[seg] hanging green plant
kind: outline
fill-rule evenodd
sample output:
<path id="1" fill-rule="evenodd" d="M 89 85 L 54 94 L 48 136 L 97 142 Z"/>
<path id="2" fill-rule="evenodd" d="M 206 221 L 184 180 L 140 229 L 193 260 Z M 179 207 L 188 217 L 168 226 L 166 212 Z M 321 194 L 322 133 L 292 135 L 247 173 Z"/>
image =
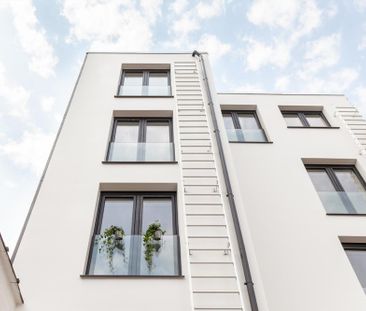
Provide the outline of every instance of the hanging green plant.
<path id="1" fill-rule="evenodd" d="M 156 253 L 158 254 L 160 250 L 161 246 L 161 240 L 162 236 L 167 232 L 161 228 L 161 224 L 157 221 L 151 224 L 150 224 L 145 233 L 143 237 L 143 244 L 145 249 L 144 254 L 148 269 L 149 269 L 150 272 L 152 268 L 153 258 L 153 254 Z"/>
<path id="2" fill-rule="evenodd" d="M 113 259 L 115 251 L 120 252 L 125 261 L 125 250 L 124 239 L 125 233 L 122 227 L 119 227 L 112 225 L 110 227 L 106 228 L 103 232 L 99 237 L 100 246 L 99 248 L 99 252 L 105 252 L 107 256 L 109 266 L 112 272 L 114 270 L 113 263 Z"/>

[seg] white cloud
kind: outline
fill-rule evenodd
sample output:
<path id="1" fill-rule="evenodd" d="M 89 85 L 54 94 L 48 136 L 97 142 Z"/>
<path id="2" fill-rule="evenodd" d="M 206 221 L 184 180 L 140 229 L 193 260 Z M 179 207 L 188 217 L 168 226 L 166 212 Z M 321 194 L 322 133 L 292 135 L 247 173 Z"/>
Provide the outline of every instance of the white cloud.
<path id="1" fill-rule="evenodd" d="M 260 26 L 266 26 L 276 30 L 276 39 L 271 42 L 261 42 L 253 37 L 245 40 L 247 46 L 245 49 L 245 56 L 247 69 L 253 70 L 257 70 L 266 65 L 271 65 L 282 68 L 290 64 L 292 51 L 299 42 L 302 37 L 309 34 L 315 29 L 320 26 L 323 12 L 318 7 L 315 0 L 254 0 L 248 11 L 247 16 L 248 20 L 255 25 Z M 278 28 L 283 31 L 279 33 Z"/>
<path id="2" fill-rule="evenodd" d="M 77 41 L 88 41 L 91 45 L 90 50 L 131 51 L 145 51 L 152 47 L 153 43 L 153 27 L 161 13 L 162 0 L 152 1 L 143 0 L 138 4 L 129 0 L 101 0 L 97 1 L 83 0 L 76 1 L 70 0 L 63 0 L 62 15 L 67 19 L 70 24 L 70 30 L 68 38 L 68 42 Z"/>
<path id="3" fill-rule="evenodd" d="M 341 38 L 340 34 L 335 33 L 331 35 L 319 38 L 319 39 L 307 43 L 305 55 L 305 59 L 306 61 L 304 65 L 305 70 L 316 72 L 323 68 L 333 66 L 339 62 L 340 56 L 340 48 Z"/>
<path id="4" fill-rule="evenodd" d="M 8 4 L 12 10 L 14 18 L 14 24 L 21 47 L 23 48 L 25 52 L 30 58 L 29 69 L 44 78 L 47 78 L 54 73 L 54 69 L 59 59 L 54 55 L 54 50 L 50 43 L 48 42 L 44 28 L 40 24 L 36 15 L 36 10 L 31 0 L 25 0 L 9 1 L 7 0 Z"/>
<path id="5" fill-rule="evenodd" d="M 354 3 L 358 9 L 362 10 L 366 9 L 366 0 L 354 0 Z"/>
<path id="6" fill-rule="evenodd" d="M 358 49 L 361 50 L 365 50 L 366 48 L 366 36 L 365 36 L 363 37 L 362 37 L 360 42 L 358 46 Z"/>
<path id="7" fill-rule="evenodd" d="M 203 34 L 199 40 L 197 46 L 200 51 L 205 51 L 209 53 L 210 59 L 213 62 L 217 61 L 220 58 L 226 54 L 231 50 L 231 45 L 226 43 L 221 42 L 215 35 L 209 34 Z"/>
<path id="8" fill-rule="evenodd" d="M 264 25 L 272 27 L 277 27 L 288 28 L 292 25 L 298 14 L 300 9 L 300 1 L 288 0 L 254 0 L 253 3 L 249 9 L 247 15 L 248 20 L 252 23 L 256 25 Z"/>
<path id="9" fill-rule="evenodd" d="M 310 74 L 307 72 L 299 72 L 297 76 L 300 80 L 298 82 L 301 86 L 301 91 L 307 92 L 332 93 L 343 93 L 351 88 L 353 84 L 359 76 L 359 72 L 355 69 L 346 67 L 333 71 L 327 75 L 320 77 L 316 74 Z"/>
<path id="10" fill-rule="evenodd" d="M 17 165 L 25 169 L 29 169 L 33 171 L 36 175 L 40 175 L 44 167 L 54 139 L 54 133 L 45 133 L 37 128 L 32 130 L 24 132 L 22 137 L 19 141 L 11 140 L 4 144 L 0 145 L 0 154 L 6 156 Z"/>
<path id="11" fill-rule="evenodd" d="M 366 113 L 366 83 L 365 85 L 361 86 L 363 85 L 357 87 L 354 92 L 355 96 L 355 103 L 363 114 L 365 117 Z"/>
<path id="12" fill-rule="evenodd" d="M 331 3 L 327 9 L 326 11 L 326 15 L 330 18 L 332 18 L 338 14 L 339 10 L 339 9 L 336 3 Z"/>
<path id="13" fill-rule="evenodd" d="M 234 88 L 233 91 L 233 92 L 244 93 L 263 93 L 264 91 L 263 87 L 262 86 L 258 84 L 247 83 L 242 85 L 241 85 Z"/>
<path id="14" fill-rule="evenodd" d="M 196 30 L 199 29 L 199 24 L 197 20 L 189 16 L 184 14 L 182 17 L 174 22 L 173 25 L 172 29 L 176 37 L 176 39 L 178 39 L 181 44 L 183 44 L 187 42 L 186 40 L 182 40 L 182 38 L 186 38 L 191 32 Z"/>
<path id="15" fill-rule="evenodd" d="M 284 92 L 285 91 L 287 91 L 290 84 L 291 80 L 289 76 L 281 76 L 277 78 L 275 82 L 275 86 L 276 90 Z"/>
<path id="16" fill-rule="evenodd" d="M 211 1 L 200 1 L 197 5 L 195 9 L 198 17 L 202 19 L 205 19 L 214 17 L 219 15 L 223 12 L 224 8 L 224 1 L 222 0 L 213 0 Z"/>
<path id="17" fill-rule="evenodd" d="M 46 97 L 42 97 L 41 100 L 41 106 L 43 111 L 46 112 L 50 112 L 53 108 L 55 105 L 55 98 L 50 96 Z"/>
<path id="18" fill-rule="evenodd" d="M 244 40 L 246 47 L 245 57 L 246 61 L 246 68 L 249 70 L 255 71 L 266 65 L 271 65 L 282 68 L 288 64 L 290 60 L 290 55 L 291 47 L 286 43 L 281 41 L 277 41 L 273 44 L 267 44 L 256 40 L 252 38 L 244 38 Z"/>
<path id="19" fill-rule="evenodd" d="M 191 33 L 200 29 L 201 28 L 200 24 L 205 20 L 220 16 L 225 10 L 225 1 L 223 0 L 200 1 L 196 5 L 185 11 L 184 11 L 187 7 L 187 2 L 183 0 L 177 0 L 170 6 L 170 10 L 174 13 L 171 17 L 173 21 L 171 29 L 169 30 L 170 40 L 164 44 L 167 48 L 172 47 L 179 49 L 186 49 L 194 43 L 190 37 Z"/>
<path id="20" fill-rule="evenodd" d="M 179 14 L 183 12 L 186 8 L 188 4 L 188 0 L 175 0 L 169 7 L 170 10 L 174 12 L 174 13 L 178 15 Z"/>
<path id="21" fill-rule="evenodd" d="M 23 86 L 17 85 L 8 79 L 4 65 L 0 63 L 0 98 L 4 99 L 0 102 L 0 114 L 10 115 L 17 117 L 24 118 L 28 117 L 29 112 L 27 107 L 30 94 Z"/>

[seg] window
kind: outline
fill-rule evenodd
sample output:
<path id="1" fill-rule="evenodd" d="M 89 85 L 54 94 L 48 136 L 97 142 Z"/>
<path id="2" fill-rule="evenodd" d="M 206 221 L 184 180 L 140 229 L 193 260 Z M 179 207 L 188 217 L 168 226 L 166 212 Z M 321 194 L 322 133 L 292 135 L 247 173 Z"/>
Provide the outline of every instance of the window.
<path id="1" fill-rule="evenodd" d="M 113 162 L 169 162 L 174 161 L 174 149 L 172 129 L 172 123 L 171 119 L 158 119 L 150 118 L 134 119 L 118 118 L 114 120 L 114 125 L 108 153 L 108 161 Z"/>
<path id="2" fill-rule="evenodd" d="M 358 278 L 365 293 L 366 293 L 366 244 L 352 243 L 354 244 L 347 243 L 343 243 L 343 247 L 354 270 Z"/>
<path id="3" fill-rule="evenodd" d="M 365 184 L 359 173 L 354 166 L 316 166 L 307 166 L 307 170 L 317 192 L 328 214 L 366 214 L 366 197 Z"/>
<path id="4" fill-rule="evenodd" d="M 123 70 L 121 79 L 121 83 L 119 87 L 119 94 L 117 95 L 124 96 L 171 96 L 170 80 L 170 76 L 169 71 L 165 70 L 162 71 L 158 70 Z"/>
<path id="5" fill-rule="evenodd" d="M 171 193 L 102 193 L 89 261 L 88 270 L 88 275 L 180 275 L 179 243 L 175 199 L 175 195 Z"/>
<path id="6" fill-rule="evenodd" d="M 301 127 L 310 128 L 323 128 L 330 127 L 330 125 L 321 111 L 310 112 L 290 112 L 282 111 L 283 116 L 285 119 L 286 123 L 289 128 L 297 128 Z"/>
<path id="7" fill-rule="evenodd" d="M 223 117 L 225 126 L 229 141 L 232 142 L 267 142 L 267 139 L 263 129 L 262 128 L 258 118 L 256 112 L 252 111 L 243 111 L 231 112 L 223 111 Z"/>

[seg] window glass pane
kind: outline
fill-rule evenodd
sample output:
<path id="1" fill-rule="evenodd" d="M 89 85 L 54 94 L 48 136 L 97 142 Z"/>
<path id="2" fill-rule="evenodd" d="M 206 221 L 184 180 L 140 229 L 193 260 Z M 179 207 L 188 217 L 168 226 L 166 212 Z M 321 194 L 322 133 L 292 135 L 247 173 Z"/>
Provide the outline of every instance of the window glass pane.
<path id="1" fill-rule="evenodd" d="M 349 169 L 342 170 L 340 169 L 335 169 L 334 171 L 339 181 L 346 192 L 364 192 L 365 190 L 361 183 L 359 179 L 356 175 L 353 170 Z"/>
<path id="2" fill-rule="evenodd" d="M 139 126 L 139 122 L 123 122 L 118 121 L 116 128 L 115 136 L 114 141 L 117 142 L 138 142 Z"/>
<path id="3" fill-rule="evenodd" d="M 319 114 L 305 114 L 305 116 L 308 122 L 311 127 L 327 127 L 328 125 L 321 115 Z"/>
<path id="4" fill-rule="evenodd" d="M 365 293 L 366 293 L 366 251 L 364 250 L 346 250 L 346 253 L 358 278 Z"/>
<path id="5" fill-rule="evenodd" d="M 233 120 L 231 115 L 227 114 L 225 115 L 223 115 L 225 127 L 227 129 L 232 129 L 236 128 L 234 126 Z"/>
<path id="6" fill-rule="evenodd" d="M 161 228 L 166 231 L 166 235 L 173 235 L 173 221 L 172 206 L 172 202 L 170 198 L 144 198 L 143 201 L 142 229 L 142 234 L 144 234 L 150 225 L 157 222 L 161 224 Z"/>
<path id="7" fill-rule="evenodd" d="M 104 205 L 104 207 L 101 226 L 100 233 L 103 233 L 105 229 L 106 229 L 113 225 L 118 227 L 122 227 L 122 228 L 127 235 L 131 234 L 133 209 L 133 198 L 106 198 Z"/>
<path id="8" fill-rule="evenodd" d="M 128 86 L 142 86 L 143 82 L 143 73 L 141 72 L 134 73 L 132 72 L 126 72 L 124 76 L 124 78 L 123 85 Z"/>
<path id="9" fill-rule="evenodd" d="M 168 86 L 168 76 L 166 72 L 164 73 L 158 73 L 150 72 L 149 75 L 149 86 Z"/>
<path id="10" fill-rule="evenodd" d="M 286 122 L 287 126 L 293 126 L 302 127 L 303 125 L 300 119 L 297 114 L 285 114 L 283 115 Z"/>
<path id="11" fill-rule="evenodd" d="M 335 191 L 335 189 L 329 177 L 324 169 L 309 169 L 308 172 L 316 190 L 319 192 L 328 192 Z"/>
<path id="12" fill-rule="evenodd" d="M 155 142 L 153 143 L 160 142 L 170 142 L 170 128 L 168 123 L 166 122 L 149 122 L 147 123 L 146 132 L 146 142 Z"/>
<path id="13" fill-rule="evenodd" d="M 239 121 L 240 123 L 241 129 L 258 129 L 259 127 L 258 123 L 254 115 L 255 114 L 238 114 Z"/>

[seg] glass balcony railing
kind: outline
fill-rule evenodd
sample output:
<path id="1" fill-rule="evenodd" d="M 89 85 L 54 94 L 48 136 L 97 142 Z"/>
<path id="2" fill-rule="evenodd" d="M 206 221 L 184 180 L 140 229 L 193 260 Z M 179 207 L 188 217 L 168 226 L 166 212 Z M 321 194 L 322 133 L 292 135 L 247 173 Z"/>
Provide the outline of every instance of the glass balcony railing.
<path id="1" fill-rule="evenodd" d="M 147 85 L 141 86 L 127 86 L 121 85 L 119 91 L 119 95 L 122 96 L 170 96 L 171 94 L 171 87 L 169 86 L 145 86 Z"/>
<path id="2" fill-rule="evenodd" d="M 89 275 L 179 275 L 179 259 L 178 255 L 179 243 L 179 238 L 175 235 L 163 235 L 160 241 L 154 241 L 148 245 L 144 244 L 142 235 L 134 235 L 126 236 L 121 240 L 113 240 L 105 241 L 100 235 L 96 235 L 94 240 L 89 269 Z"/>
<path id="3" fill-rule="evenodd" d="M 366 214 L 366 192 L 318 192 L 320 198 L 328 214 Z"/>
<path id="4" fill-rule="evenodd" d="M 239 129 L 226 129 L 227 135 L 230 142 L 266 142 L 267 140 L 264 131 L 261 129 L 245 129 L 247 130 Z"/>
<path id="5" fill-rule="evenodd" d="M 108 160 L 111 161 L 132 162 L 139 161 L 150 161 L 163 162 L 174 161 L 174 143 L 124 143 L 112 142 L 110 145 Z"/>

